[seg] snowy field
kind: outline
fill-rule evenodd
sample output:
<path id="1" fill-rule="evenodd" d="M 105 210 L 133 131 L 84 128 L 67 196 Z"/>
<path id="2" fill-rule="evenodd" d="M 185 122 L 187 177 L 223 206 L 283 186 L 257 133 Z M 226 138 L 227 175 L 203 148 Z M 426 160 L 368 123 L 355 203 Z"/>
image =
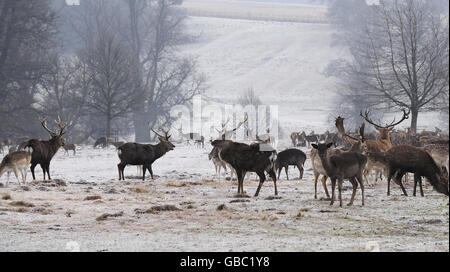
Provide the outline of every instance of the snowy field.
<path id="1" fill-rule="evenodd" d="M 311 5 L 295 3 L 281 3 L 276 1 L 272 2 L 244 1 L 228 0 L 185 0 L 181 7 L 190 16 L 212 17 L 225 18 L 240 19 L 259 20 L 286 21 L 310 23 L 324 23 L 328 22 L 327 11 L 327 7 L 324 5 Z"/>
<path id="2" fill-rule="evenodd" d="M 279 197 L 274 197 L 273 181 L 267 181 L 263 186 L 259 197 L 252 197 L 258 184 L 254 175 L 244 181 L 244 189 L 250 198 L 236 198 L 237 182 L 223 179 L 217 182 L 212 162 L 208 160 L 209 144 L 204 149 L 178 144 L 175 149 L 154 163 L 153 168 L 156 179 L 152 181 L 148 175 L 145 183 L 136 177 L 136 167 L 128 166 L 125 170 L 126 182 L 118 181 L 117 164 L 119 160 L 114 148 L 100 149 L 83 146 L 78 148 L 76 155 L 65 155 L 61 149 L 54 158 L 51 165 L 52 182 L 48 183 L 39 180 L 20 187 L 13 177 L 7 188 L 0 186 L 0 251 L 66 251 L 78 248 L 82 251 L 298 251 L 365 251 L 373 249 L 384 251 L 449 251 L 449 214 L 448 197 L 434 192 L 429 185 L 425 190 L 425 197 L 402 197 L 400 188 L 394 184 L 391 197 L 386 197 L 386 181 L 381 181 L 375 186 L 366 189 L 366 206 L 361 207 L 361 197 L 359 189 L 352 207 L 329 206 L 319 182 L 317 201 L 313 197 L 313 177 L 308 151 L 304 149 L 308 156 L 303 180 L 298 180 L 298 171 L 291 168 L 290 175 L 291 181 L 287 181 L 283 173 L 278 184 Z M 343 194 L 344 203 L 348 203 L 351 193 L 350 184 L 346 182 Z M 157 211 L 153 206 L 172 205 L 176 211 Z M 42 171 L 37 166 L 37 178 L 42 179 Z M 412 183 L 406 185 L 407 191 L 412 195 Z M 3 185 L 6 181 L 6 175 L 0 179 Z"/>

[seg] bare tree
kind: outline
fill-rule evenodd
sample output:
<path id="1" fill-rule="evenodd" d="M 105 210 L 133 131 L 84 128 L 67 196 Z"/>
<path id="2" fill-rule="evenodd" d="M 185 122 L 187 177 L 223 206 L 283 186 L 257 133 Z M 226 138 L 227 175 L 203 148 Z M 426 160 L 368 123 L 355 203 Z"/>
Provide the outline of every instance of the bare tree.
<path id="1" fill-rule="evenodd" d="M 380 102 L 378 106 L 385 107 L 409 108 L 411 112 L 411 131 L 417 131 L 418 112 L 434 108 L 433 103 L 441 96 L 449 91 L 448 86 L 448 20 L 435 11 L 429 1 L 413 0 L 396 0 L 394 1 L 380 1 L 380 5 L 372 7 L 372 13 L 368 18 L 367 23 L 360 33 L 359 37 L 354 37 L 350 44 L 353 61 L 344 66 L 344 78 L 349 86 L 355 87 L 355 80 L 361 94 Z"/>
<path id="2" fill-rule="evenodd" d="M 106 123 L 106 136 L 109 137 L 111 133 L 111 122 L 115 119 L 121 117 L 125 117 L 130 114 L 138 98 L 133 92 L 130 74 L 130 57 L 124 45 L 112 31 L 105 30 L 104 32 L 99 33 L 99 36 L 93 47 L 84 51 L 82 58 L 87 64 L 90 76 L 92 79 L 92 90 L 89 94 L 88 102 L 88 106 L 95 113 L 103 116 Z"/>
<path id="3" fill-rule="evenodd" d="M 205 81 L 204 76 L 197 73 L 195 61 L 191 58 L 177 55 L 178 46 L 190 40 L 184 33 L 183 23 L 185 18 L 182 12 L 173 8 L 181 1 L 165 0 L 142 1 L 126 0 L 129 10 L 129 31 L 125 32 L 126 36 L 130 37 L 130 47 L 132 51 L 133 59 L 132 66 L 134 87 L 143 97 L 136 106 L 133 113 L 136 141 L 148 141 L 150 136 L 147 130 L 148 121 L 153 124 L 157 122 L 166 125 L 171 122 L 170 110 L 173 106 L 189 103 L 193 96 L 201 92 Z"/>
<path id="4" fill-rule="evenodd" d="M 25 126 L 21 125 L 31 118 L 35 118 L 36 114 L 33 106 L 37 89 L 36 85 L 42 76 L 46 74 L 48 65 L 46 56 L 49 50 L 54 44 L 53 40 L 56 28 L 55 21 L 55 13 L 50 9 L 49 0 L 36 1 L 14 0 L 0 0 L 0 115 L 2 122 L 2 128 L 0 132 L 1 137 L 13 137 L 21 135 L 30 135 L 34 132 L 40 131 L 38 125 Z"/>

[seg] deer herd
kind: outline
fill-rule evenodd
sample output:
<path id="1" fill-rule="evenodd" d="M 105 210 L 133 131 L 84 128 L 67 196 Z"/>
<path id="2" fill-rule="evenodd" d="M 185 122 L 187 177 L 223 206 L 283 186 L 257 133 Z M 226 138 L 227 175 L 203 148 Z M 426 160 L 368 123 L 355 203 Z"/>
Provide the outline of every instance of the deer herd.
<path id="1" fill-rule="evenodd" d="M 245 195 L 243 184 L 247 173 L 254 172 L 259 178 L 259 184 L 254 195 L 258 197 L 267 173 L 274 183 L 274 194 L 278 195 L 277 182 L 284 167 L 287 179 L 289 166 L 297 167 L 299 171 L 299 179 L 303 179 L 304 167 L 308 155 L 296 147 L 311 147 L 309 155 L 314 176 L 314 199 L 317 199 L 317 184 L 320 177 L 324 191 L 332 206 L 335 200 L 335 188 L 337 183 L 339 203 L 342 208 L 342 192 L 344 180 L 348 180 L 352 186 L 352 193 L 349 205 L 353 204 L 358 186 L 361 191 L 361 204 L 365 205 L 365 184 L 370 185 L 370 175 L 375 172 L 375 183 L 384 177 L 387 181 L 387 195 L 390 195 L 390 185 L 392 180 L 399 185 L 404 195 L 409 195 L 403 186 L 409 172 L 414 175 L 414 197 L 418 186 L 423 197 L 422 178 L 426 179 L 438 193 L 449 195 L 449 137 L 440 130 L 415 133 L 395 130 L 394 128 L 409 117 L 409 112 L 403 110 L 402 119 L 384 125 L 374 122 L 370 117 L 370 111 L 366 110 L 364 114 L 360 112 L 363 122 L 357 133 L 350 133 L 345 130 L 343 117 L 339 117 L 334 121 L 338 133 L 310 134 L 294 132 L 290 135 L 293 147 L 279 152 L 272 148 L 270 130 L 265 135 L 254 135 L 250 129 L 244 128 L 250 144 L 232 141 L 233 134 L 248 121 L 248 116 L 234 128 L 230 130 L 225 129 L 228 121 L 222 124 L 222 128 L 218 131 L 219 139 L 210 141 L 212 149 L 208 156 L 215 166 L 216 174 L 220 178 L 222 169 L 231 171 L 231 176 L 236 175 L 238 185 L 237 192 L 239 196 Z M 6 172 L 9 176 L 12 171 L 19 182 L 18 171 L 22 176 L 22 183 L 26 183 L 27 170 L 29 166 L 35 181 L 35 167 L 39 164 L 42 168 L 44 180 L 50 178 L 50 162 L 58 150 L 63 147 L 66 153 L 71 150 L 76 155 L 76 144 L 66 144 L 63 137 L 67 126 L 59 117 L 55 122 L 60 130 L 56 132 L 49 129 L 45 119 L 39 118 L 42 126 L 50 135 L 50 140 L 28 139 L 20 139 L 19 147 L 10 147 L 9 154 L 5 155 L 0 165 L 0 177 Z M 171 141 L 170 131 L 160 128 L 161 132 L 156 132 L 150 124 L 150 131 L 157 136 L 159 143 L 153 144 L 114 142 L 108 137 L 101 137 L 95 142 L 94 147 L 105 147 L 110 143 L 116 146 L 120 162 L 117 166 L 120 181 L 125 179 L 124 170 L 128 164 L 142 167 L 142 179 L 145 180 L 146 170 L 154 179 L 152 164 L 168 152 L 174 150 L 175 146 Z M 204 137 L 192 133 L 184 134 L 180 126 L 179 133 L 187 142 L 191 140 L 204 149 Z M 376 133 L 365 133 L 366 122 L 375 128 Z M 11 146 L 10 141 L 0 142 L 0 153 L 7 146 Z M 326 180 L 331 179 L 331 197 L 328 190 Z"/>

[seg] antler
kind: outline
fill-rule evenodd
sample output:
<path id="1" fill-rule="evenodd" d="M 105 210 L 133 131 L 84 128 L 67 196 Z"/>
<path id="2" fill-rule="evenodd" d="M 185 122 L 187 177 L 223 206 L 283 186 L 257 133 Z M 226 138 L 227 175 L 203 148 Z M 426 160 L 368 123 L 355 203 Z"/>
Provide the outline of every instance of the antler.
<path id="1" fill-rule="evenodd" d="M 46 119 L 39 116 L 39 119 L 41 124 L 46 131 L 52 136 L 57 136 L 57 134 L 49 129 L 46 125 Z"/>
<path id="2" fill-rule="evenodd" d="M 405 109 L 402 109 L 403 113 L 403 115 L 400 121 L 399 121 L 395 123 L 394 124 L 395 120 L 395 117 L 393 121 L 390 125 L 386 126 L 388 127 L 393 127 L 399 124 L 405 120 L 409 118 L 410 111 L 408 108 L 408 113 L 406 113 Z"/>
<path id="3" fill-rule="evenodd" d="M 162 137 L 166 137 L 162 135 L 157 132 L 153 129 L 153 125 L 150 124 L 150 121 L 148 124 L 151 131 L 157 135 L 157 136 Z"/>
<path id="4" fill-rule="evenodd" d="M 167 134 L 170 132 L 170 129 L 168 130 L 163 129 L 161 125 L 160 130 L 165 134 L 165 138 L 167 139 L 171 137 L 172 136 Z"/>
<path id="5" fill-rule="evenodd" d="M 58 120 L 55 120 L 55 122 L 58 126 L 60 128 L 60 132 L 59 134 L 61 137 L 64 133 L 65 135 L 64 129 L 67 127 L 68 123 L 67 123 L 64 125 L 62 125 L 62 121 L 59 115 L 58 116 Z"/>
<path id="6" fill-rule="evenodd" d="M 408 113 L 406 113 L 405 109 L 401 110 L 403 111 L 403 116 L 401 120 L 397 122 L 395 122 L 395 117 L 394 119 L 389 125 L 383 126 L 380 125 L 375 123 L 369 118 L 370 110 L 368 109 L 366 109 L 364 116 L 360 110 L 360 116 L 364 118 L 367 122 L 379 128 L 390 128 L 395 126 L 399 124 L 410 117 L 409 116 L 410 111 L 408 108 Z"/>
<path id="7" fill-rule="evenodd" d="M 248 115 L 246 115 L 245 119 L 243 121 L 239 123 L 237 127 L 234 129 L 232 130 L 235 131 L 246 122 L 247 122 L 248 118 Z"/>
<path id="8" fill-rule="evenodd" d="M 151 131 L 155 133 L 157 136 L 167 139 L 171 137 L 171 135 L 168 135 L 168 134 L 170 130 L 165 131 L 167 130 L 164 130 L 161 126 L 160 128 L 161 132 L 162 130 L 165 135 L 164 136 L 160 134 L 154 130 L 152 124 L 151 126 L 150 121 L 148 124 Z"/>
<path id="9" fill-rule="evenodd" d="M 222 129 L 225 129 L 226 125 L 229 123 L 230 119 L 230 117 L 228 117 L 227 121 L 224 123 L 222 123 Z"/>

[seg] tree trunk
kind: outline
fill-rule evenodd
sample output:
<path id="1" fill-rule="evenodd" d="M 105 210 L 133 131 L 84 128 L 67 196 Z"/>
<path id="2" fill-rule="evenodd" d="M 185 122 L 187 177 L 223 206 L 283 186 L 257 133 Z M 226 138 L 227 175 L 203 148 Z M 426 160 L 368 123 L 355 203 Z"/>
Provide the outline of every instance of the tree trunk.
<path id="1" fill-rule="evenodd" d="M 107 114 L 106 121 L 106 137 L 109 138 L 111 133 L 111 121 L 110 114 Z"/>
<path id="2" fill-rule="evenodd" d="M 135 132 L 135 141 L 138 142 L 149 142 L 150 140 L 149 130 L 148 123 L 146 116 L 146 114 L 141 112 L 136 112 L 135 111 L 133 120 L 134 124 Z"/>
<path id="3" fill-rule="evenodd" d="M 413 107 L 411 109 L 411 132 L 416 133 L 417 131 L 417 123 L 419 110 L 417 108 Z"/>

